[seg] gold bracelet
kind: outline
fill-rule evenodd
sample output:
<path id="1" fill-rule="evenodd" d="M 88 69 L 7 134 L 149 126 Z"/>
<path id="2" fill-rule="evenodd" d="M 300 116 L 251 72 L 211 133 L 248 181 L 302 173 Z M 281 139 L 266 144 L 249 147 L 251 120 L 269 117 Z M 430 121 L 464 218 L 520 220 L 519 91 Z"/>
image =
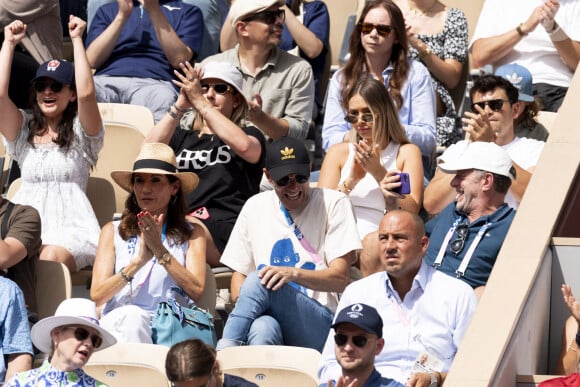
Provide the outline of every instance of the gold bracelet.
<path id="1" fill-rule="evenodd" d="M 157 258 L 157 263 L 160 265 L 164 266 L 171 261 L 171 253 L 168 251 L 166 251 L 162 256 Z"/>
<path id="2" fill-rule="evenodd" d="M 433 53 L 432 49 L 427 45 L 424 46 L 426 47 L 423 51 L 419 51 L 419 56 L 420 60 L 424 61 L 425 59 L 426 58 Z"/>
<path id="3" fill-rule="evenodd" d="M 352 188 L 349 188 L 346 183 L 346 181 L 344 181 L 339 188 L 345 189 L 344 190 L 343 192 L 341 189 L 338 190 L 346 194 L 350 194 L 350 193 L 352 190 Z"/>

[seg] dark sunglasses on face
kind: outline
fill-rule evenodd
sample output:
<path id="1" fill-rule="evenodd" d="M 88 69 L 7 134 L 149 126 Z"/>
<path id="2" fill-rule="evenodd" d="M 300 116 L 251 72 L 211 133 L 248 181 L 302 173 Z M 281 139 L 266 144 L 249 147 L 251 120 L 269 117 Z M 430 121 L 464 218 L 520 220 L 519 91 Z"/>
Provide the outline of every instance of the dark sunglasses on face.
<path id="1" fill-rule="evenodd" d="M 456 227 L 455 231 L 458 237 L 451 242 L 450 243 L 450 249 L 453 254 L 458 255 L 463 249 L 467 238 L 469 234 L 469 229 L 467 224 L 461 224 Z"/>
<path id="2" fill-rule="evenodd" d="M 56 93 L 60 92 L 63 88 L 64 84 L 55 81 L 49 82 L 43 80 L 39 80 L 39 81 L 34 82 L 34 87 L 37 93 L 38 92 L 42 92 L 48 87 L 49 87 L 51 91 Z"/>
<path id="3" fill-rule="evenodd" d="M 280 17 L 284 22 L 285 18 L 285 13 L 284 9 L 279 9 L 277 10 L 273 10 L 260 12 L 249 17 L 243 20 L 245 22 L 256 21 L 260 21 L 270 25 L 275 23 Z"/>
<path id="4" fill-rule="evenodd" d="M 222 95 L 232 91 L 233 89 L 231 86 L 225 83 L 218 83 L 212 84 L 204 82 L 201 83 L 201 88 L 203 93 L 207 93 L 211 87 L 215 92 L 216 93 Z"/>
<path id="5" fill-rule="evenodd" d="M 365 347 L 368 341 L 367 337 L 363 335 L 348 336 L 343 334 L 335 334 L 334 339 L 336 345 L 340 346 L 344 346 L 347 342 L 349 338 L 349 336 L 351 340 L 354 345 L 360 348 L 361 348 Z"/>
<path id="6" fill-rule="evenodd" d="M 292 179 L 292 180 L 299 184 L 303 184 L 309 181 L 309 176 L 297 175 Z M 276 185 L 283 187 L 287 185 L 291 182 L 291 178 L 290 176 L 286 176 L 276 181 Z"/>
<path id="7" fill-rule="evenodd" d="M 85 341 L 89 336 L 92 344 L 93 348 L 98 349 L 102 344 L 102 337 L 96 334 L 91 335 L 89 331 L 84 328 L 80 327 L 66 327 L 62 329 L 69 330 L 74 330 L 74 333 L 75 339 L 81 342 Z"/>
<path id="8" fill-rule="evenodd" d="M 354 124 L 358 122 L 360 120 L 364 121 L 362 122 L 370 123 L 374 121 L 374 118 L 372 113 L 364 113 L 360 114 L 349 114 L 344 117 L 345 121 L 349 123 Z"/>
<path id="9" fill-rule="evenodd" d="M 369 34 L 374 30 L 372 29 L 376 29 L 377 33 L 382 37 L 388 37 L 391 33 L 393 29 L 393 27 L 389 25 L 380 24 L 364 23 L 359 23 L 357 26 L 360 32 L 365 35 Z"/>
<path id="10" fill-rule="evenodd" d="M 495 112 L 497 112 L 502 109 L 504 103 L 508 102 L 510 101 L 499 99 L 493 99 L 495 100 L 490 100 L 473 103 L 471 104 L 471 108 L 472 112 L 478 112 L 475 107 L 476 105 L 480 107 L 481 109 L 485 109 L 486 106 L 488 106 Z"/>

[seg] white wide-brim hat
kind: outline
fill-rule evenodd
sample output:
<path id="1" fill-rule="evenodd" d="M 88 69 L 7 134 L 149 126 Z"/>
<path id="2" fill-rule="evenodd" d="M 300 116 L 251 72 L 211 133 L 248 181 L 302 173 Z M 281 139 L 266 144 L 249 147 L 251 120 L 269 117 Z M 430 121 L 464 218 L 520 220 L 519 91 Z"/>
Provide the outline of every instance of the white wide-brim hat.
<path id="1" fill-rule="evenodd" d="M 161 143 L 145 143 L 135 161 L 133 166 L 133 170 L 122 170 L 110 172 L 112 179 L 122 188 L 128 192 L 132 192 L 132 177 L 134 173 L 142 173 L 157 174 L 172 175 L 181 181 L 181 189 L 185 195 L 192 191 L 198 185 L 199 179 L 195 173 L 191 172 L 178 172 L 176 158 L 172 148 L 165 144 Z"/>
<path id="2" fill-rule="evenodd" d="M 31 338 L 34 345 L 41 351 L 47 353 L 51 352 L 52 348 L 52 342 L 51 333 L 54 328 L 65 326 L 78 325 L 92 328 L 98 332 L 103 341 L 101 347 L 93 349 L 96 351 L 106 348 L 116 343 L 116 338 L 110 333 L 101 327 L 97 318 L 96 306 L 94 302 L 88 299 L 82 298 L 71 298 L 61 302 L 53 316 L 45 318 L 39 321 L 32 327 L 31 334 Z"/>

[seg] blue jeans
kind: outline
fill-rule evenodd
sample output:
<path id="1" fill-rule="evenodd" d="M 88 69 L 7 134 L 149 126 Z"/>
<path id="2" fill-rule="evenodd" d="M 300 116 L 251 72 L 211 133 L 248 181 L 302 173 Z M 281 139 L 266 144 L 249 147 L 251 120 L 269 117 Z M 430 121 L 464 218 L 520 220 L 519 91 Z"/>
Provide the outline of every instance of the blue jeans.
<path id="1" fill-rule="evenodd" d="M 248 275 L 241 288 L 238 300 L 225 325 L 222 337 L 217 346 L 218 350 L 231 346 L 247 344 L 280 344 L 312 348 L 322 352 L 332 321 L 333 315 L 330 310 L 305 294 L 298 292 L 293 286 L 285 285 L 277 291 L 270 290 L 261 284 L 257 271 Z"/>

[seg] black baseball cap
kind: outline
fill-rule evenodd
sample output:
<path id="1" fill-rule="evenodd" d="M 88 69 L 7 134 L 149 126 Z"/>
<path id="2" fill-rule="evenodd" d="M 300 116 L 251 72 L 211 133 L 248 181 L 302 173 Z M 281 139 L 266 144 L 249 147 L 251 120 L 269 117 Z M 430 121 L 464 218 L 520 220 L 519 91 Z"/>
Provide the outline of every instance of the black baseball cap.
<path id="1" fill-rule="evenodd" d="M 74 73 L 74 65 L 70 62 L 56 59 L 52 59 L 40 65 L 37 70 L 36 75 L 31 82 L 35 82 L 37 80 L 41 78 L 46 77 L 63 84 L 69 85 L 73 86 L 75 82 Z"/>
<path id="2" fill-rule="evenodd" d="M 375 334 L 380 338 L 383 336 L 383 322 L 381 317 L 375 308 L 365 304 L 357 303 L 346 307 L 340 311 L 336 317 L 332 328 L 336 329 L 337 326 L 343 323 L 350 323 L 370 333 Z"/>
<path id="3" fill-rule="evenodd" d="M 265 163 L 265 167 L 274 181 L 278 180 L 292 174 L 306 176 L 310 176 L 310 160 L 308 152 L 304 144 L 298 139 L 285 136 L 274 141 L 268 146 Z"/>

